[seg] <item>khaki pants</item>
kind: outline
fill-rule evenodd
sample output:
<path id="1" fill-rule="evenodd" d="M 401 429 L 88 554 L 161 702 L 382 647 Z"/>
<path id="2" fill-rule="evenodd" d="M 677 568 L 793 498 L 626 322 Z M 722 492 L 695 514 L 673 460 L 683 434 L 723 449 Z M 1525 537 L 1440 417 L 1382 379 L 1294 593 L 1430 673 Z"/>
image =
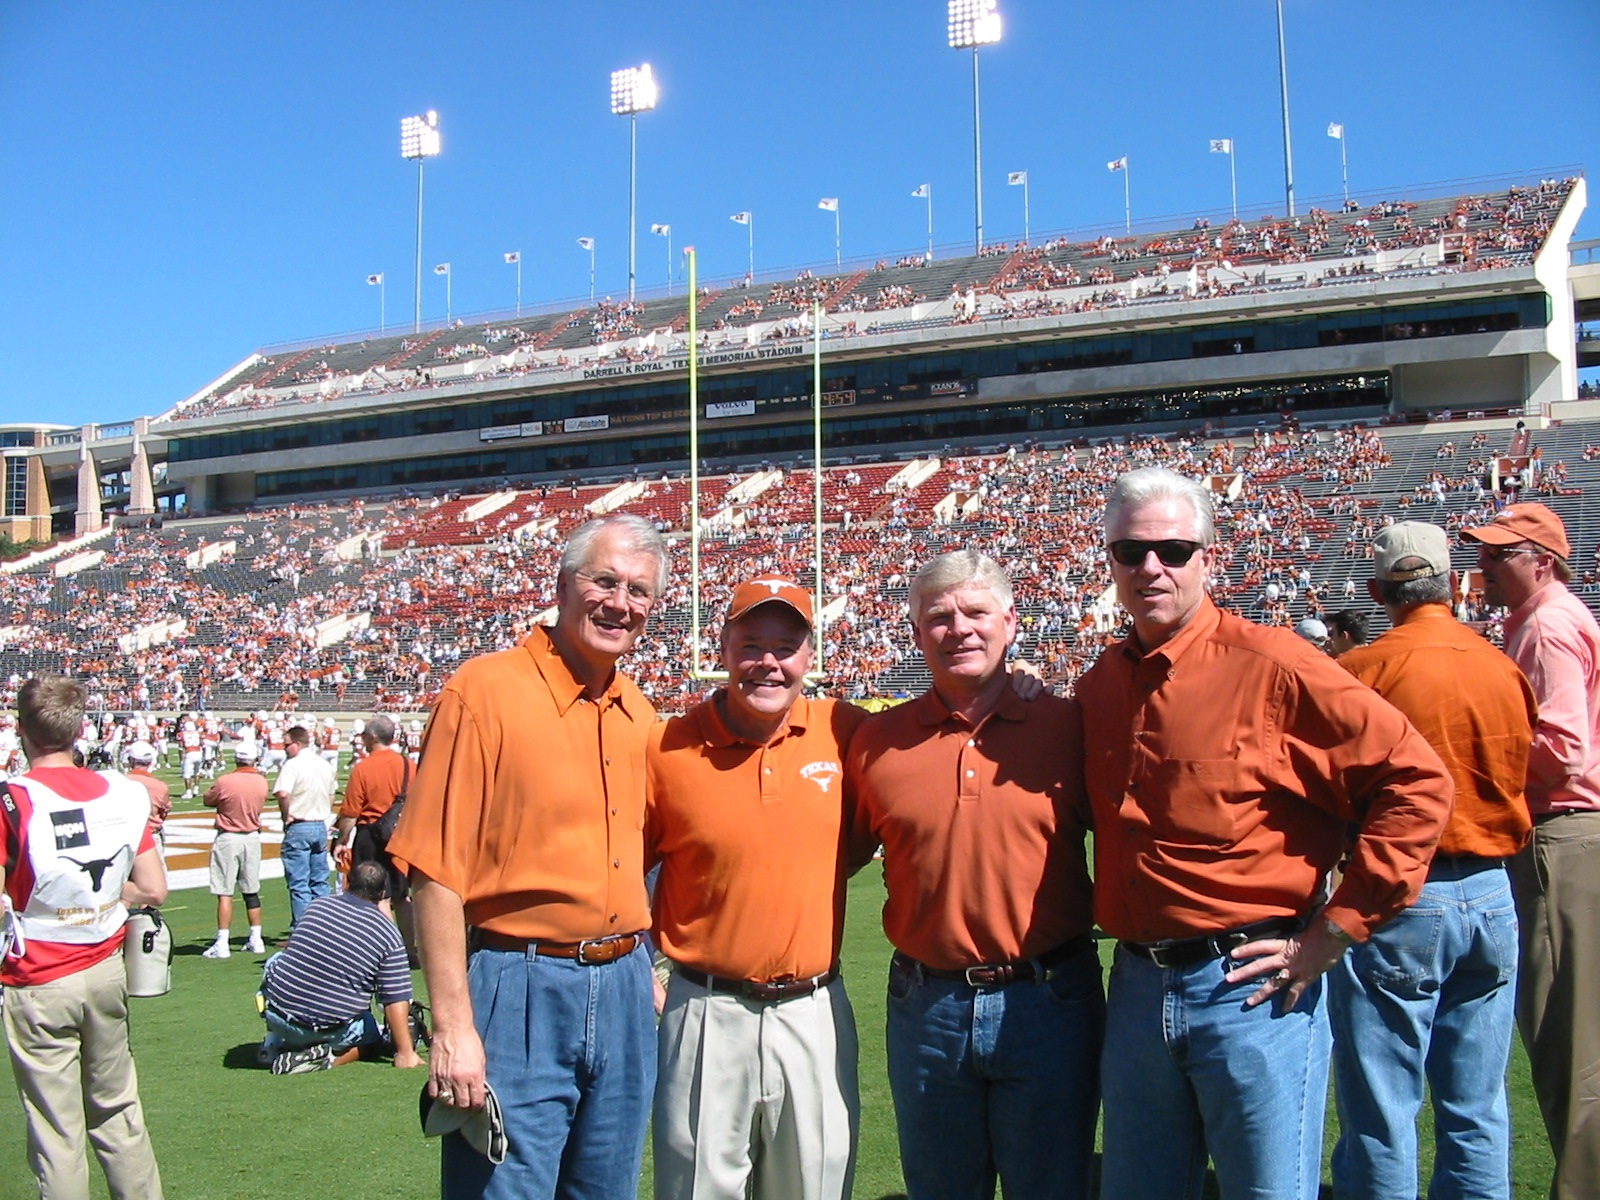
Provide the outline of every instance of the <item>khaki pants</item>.
<path id="1" fill-rule="evenodd" d="M 123 1200 L 160 1200 L 163 1194 L 159 1174 L 142 1111 L 128 1037 L 125 967 L 120 953 L 88 968 L 40 986 L 7 989 L 4 1017 L 12 1067 L 27 1121 L 29 1162 L 44 1200 L 87 1200 L 90 1193 L 85 1149 L 91 1145 L 106 1175 L 111 1196 Z"/>
<path id="2" fill-rule="evenodd" d="M 1521 956 L 1518 981 L 1518 1025 L 1531 1062 L 1533 1082 L 1557 1165 L 1550 1194 L 1554 1200 L 1592 1200 L 1600 1177 L 1600 812 L 1569 813 L 1537 824 L 1530 845 L 1511 862 L 1521 933 Z"/>

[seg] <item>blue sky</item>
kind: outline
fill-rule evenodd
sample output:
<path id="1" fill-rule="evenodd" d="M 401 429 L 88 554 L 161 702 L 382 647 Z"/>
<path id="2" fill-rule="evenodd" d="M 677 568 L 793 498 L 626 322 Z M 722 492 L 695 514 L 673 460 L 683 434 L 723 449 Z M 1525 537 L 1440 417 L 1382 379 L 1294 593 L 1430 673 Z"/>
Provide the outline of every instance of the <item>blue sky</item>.
<path id="1" fill-rule="evenodd" d="M 926 210 L 911 190 L 932 184 L 937 245 L 969 248 L 973 234 L 971 57 L 946 47 L 944 0 L 691 0 L 597 3 L 191 3 L 0 0 L 0 110 L 8 115 L 1 176 L 0 420 L 110 421 L 162 412 L 260 347 L 377 328 L 380 296 L 364 279 L 383 271 L 390 328 L 411 320 L 416 170 L 397 153 L 400 117 L 439 110 L 445 152 L 426 169 L 424 318 L 444 316 L 444 282 L 430 268 L 449 260 L 455 315 L 511 308 L 516 278 L 503 253 L 521 250 L 525 307 L 587 296 L 588 258 L 575 239 L 594 236 L 599 293 L 626 294 L 628 123 L 609 113 L 609 72 L 650 61 L 663 88 L 659 109 L 639 119 L 638 286 L 666 284 L 666 244 L 648 225 L 671 224 L 674 248 L 698 247 L 702 276 L 726 279 L 744 271 L 747 234 L 728 215 L 754 212 L 757 274 L 832 262 L 834 224 L 817 199 L 838 196 L 845 258 L 916 252 L 926 241 Z M 1228 159 L 1208 152 L 1209 138 L 1234 138 L 1242 212 L 1282 212 L 1283 172 L 1273 0 L 1000 0 L 1006 39 L 982 57 L 985 231 L 991 241 L 1021 236 L 1022 188 L 1005 186 L 1008 171 L 1029 172 L 1032 233 L 1084 233 L 1122 224 L 1122 180 L 1104 164 L 1128 154 L 1135 224 L 1228 209 Z M 1363 201 L 1405 197 L 1409 185 L 1600 164 L 1600 23 L 1587 0 L 1458 0 L 1448 5 L 1347 0 L 1286 0 L 1297 197 L 1301 208 L 1340 192 L 1339 144 L 1324 133 L 1330 120 L 1346 125 L 1352 192 Z M 1578 235 L 1600 236 L 1600 218 L 1587 216 Z"/>

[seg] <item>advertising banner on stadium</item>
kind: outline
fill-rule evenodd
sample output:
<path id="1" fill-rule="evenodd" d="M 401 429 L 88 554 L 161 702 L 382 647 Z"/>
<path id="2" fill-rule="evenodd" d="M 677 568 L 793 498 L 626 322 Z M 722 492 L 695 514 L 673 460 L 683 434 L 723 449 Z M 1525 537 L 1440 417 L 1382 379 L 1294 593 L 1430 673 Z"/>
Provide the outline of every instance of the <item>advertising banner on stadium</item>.
<path id="1" fill-rule="evenodd" d="M 480 441 L 489 442 L 524 436 L 522 425 L 503 425 L 501 426 L 485 427 L 480 430 Z"/>
<path id="2" fill-rule="evenodd" d="M 604 430 L 609 427 L 609 416 L 605 415 L 569 418 L 565 420 L 563 424 L 564 432 L 571 433 Z"/>
<path id="3" fill-rule="evenodd" d="M 752 400 L 741 400 L 739 401 L 711 402 L 706 405 L 705 414 L 707 419 L 712 419 L 741 416 L 754 416 L 756 411 L 756 402 Z"/>

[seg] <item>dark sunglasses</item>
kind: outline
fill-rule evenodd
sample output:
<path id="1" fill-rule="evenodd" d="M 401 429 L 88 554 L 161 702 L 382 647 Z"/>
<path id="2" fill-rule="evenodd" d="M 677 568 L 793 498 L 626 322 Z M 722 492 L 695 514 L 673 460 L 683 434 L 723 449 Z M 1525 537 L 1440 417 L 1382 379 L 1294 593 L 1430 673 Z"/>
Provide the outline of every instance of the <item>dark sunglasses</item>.
<path id="1" fill-rule="evenodd" d="M 1189 562 L 1197 552 L 1204 548 L 1202 543 L 1177 538 L 1157 541 L 1119 540 L 1109 543 L 1109 550 L 1112 557 L 1118 564 L 1129 567 L 1139 566 L 1145 562 L 1147 555 L 1153 552 L 1165 567 L 1179 567 Z"/>

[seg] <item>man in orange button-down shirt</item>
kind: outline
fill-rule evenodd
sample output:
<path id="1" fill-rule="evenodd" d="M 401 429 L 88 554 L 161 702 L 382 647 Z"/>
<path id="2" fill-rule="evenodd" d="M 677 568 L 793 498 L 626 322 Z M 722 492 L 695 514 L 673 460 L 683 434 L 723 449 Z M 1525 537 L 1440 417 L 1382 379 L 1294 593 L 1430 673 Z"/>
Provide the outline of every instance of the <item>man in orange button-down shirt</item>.
<path id="1" fill-rule="evenodd" d="M 653 1132 L 655 1195 L 663 1200 L 843 1200 L 850 1195 L 858 1124 L 857 1041 L 853 1015 L 838 972 L 846 876 L 842 854 L 843 795 L 842 762 L 850 738 L 868 714 L 847 702 L 803 697 L 804 681 L 814 662 L 813 604 L 809 593 L 790 580 L 763 576 L 734 589 L 720 647 L 729 683 L 685 715 L 655 728 L 648 753 L 647 853 L 662 866 L 655 893 L 655 929 L 660 948 L 675 966 L 662 1018 Z"/>
<path id="2" fill-rule="evenodd" d="M 1209 1154 L 1223 1196 L 1317 1196 L 1330 1037 L 1320 978 L 1346 949 L 1416 898 L 1450 808 L 1454 785 L 1434 750 L 1398 711 L 1289 629 L 1266 629 L 1219 610 L 1206 595 L 1208 574 L 1218 566 L 1210 494 L 1194 480 L 1155 466 L 1119 476 L 1107 501 L 1106 538 L 1119 600 L 1132 619 L 1132 634 L 1108 648 L 1076 685 L 1084 719 L 1085 779 L 1094 817 L 1095 903 L 1098 924 L 1120 942 L 1108 990 L 1105 1047 L 1102 1200 L 1198 1200 Z M 1327 896 L 1328 877 L 1355 827 L 1342 882 Z"/>
<path id="3" fill-rule="evenodd" d="M 617 516 L 590 522 L 574 533 L 562 556 L 556 584 L 557 623 L 533 631 L 518 648 L 480 656 L 455 672 L 434 707 L 408 801 L 387 849 L 411 871 L 417 937 L 435 1018 L 428 1089 L 440 1103 L 481 1109 L 491 1086 L 504 1116 L 508 1154 L 496 1165 L 458 1133 L 445 1134 L 440 1158 L 444 1197 L 559 1196 L 573 1200 L 612 1200 L 635 1193 L 657 1064 L 643 850 L 645 749 L 655 713 L 636 685 L 615 671 L 616 659 L 632 648 L 667 581 L 667 551 L 658 531 L 641 517 Z"/>
<path id="4" fill-rule="evenodd" d="M 997 1174 L 1007 1200 L 1080 1200 L 1089 1194 L 1098 1093 L 1096 1082 L 1104 1007 L 1099 963 L 1091 937 L 1091 888 L 1084 857 L 1086 812 L 1081 793 L 1081 752 L 1075 702 L 1048 695 L 1026 703 L 1015 693 L 1005 659 L 1018 625 L 1010 583 L 996 563 L 973 550 L 938 555 L 919 571 L 910 589 L 910 617 L 934 685 L 918 699 L 872 717 L 854 738 L 846 760 L 846 779 L 856 791 L 849 838 L 852 865 L 863 864 L 880 841 L 884 849 L 884 930 L 895 947 L 888 980 L 887 1057 L 905 1180 L 911 1200 L 993 1196 Z"/>

